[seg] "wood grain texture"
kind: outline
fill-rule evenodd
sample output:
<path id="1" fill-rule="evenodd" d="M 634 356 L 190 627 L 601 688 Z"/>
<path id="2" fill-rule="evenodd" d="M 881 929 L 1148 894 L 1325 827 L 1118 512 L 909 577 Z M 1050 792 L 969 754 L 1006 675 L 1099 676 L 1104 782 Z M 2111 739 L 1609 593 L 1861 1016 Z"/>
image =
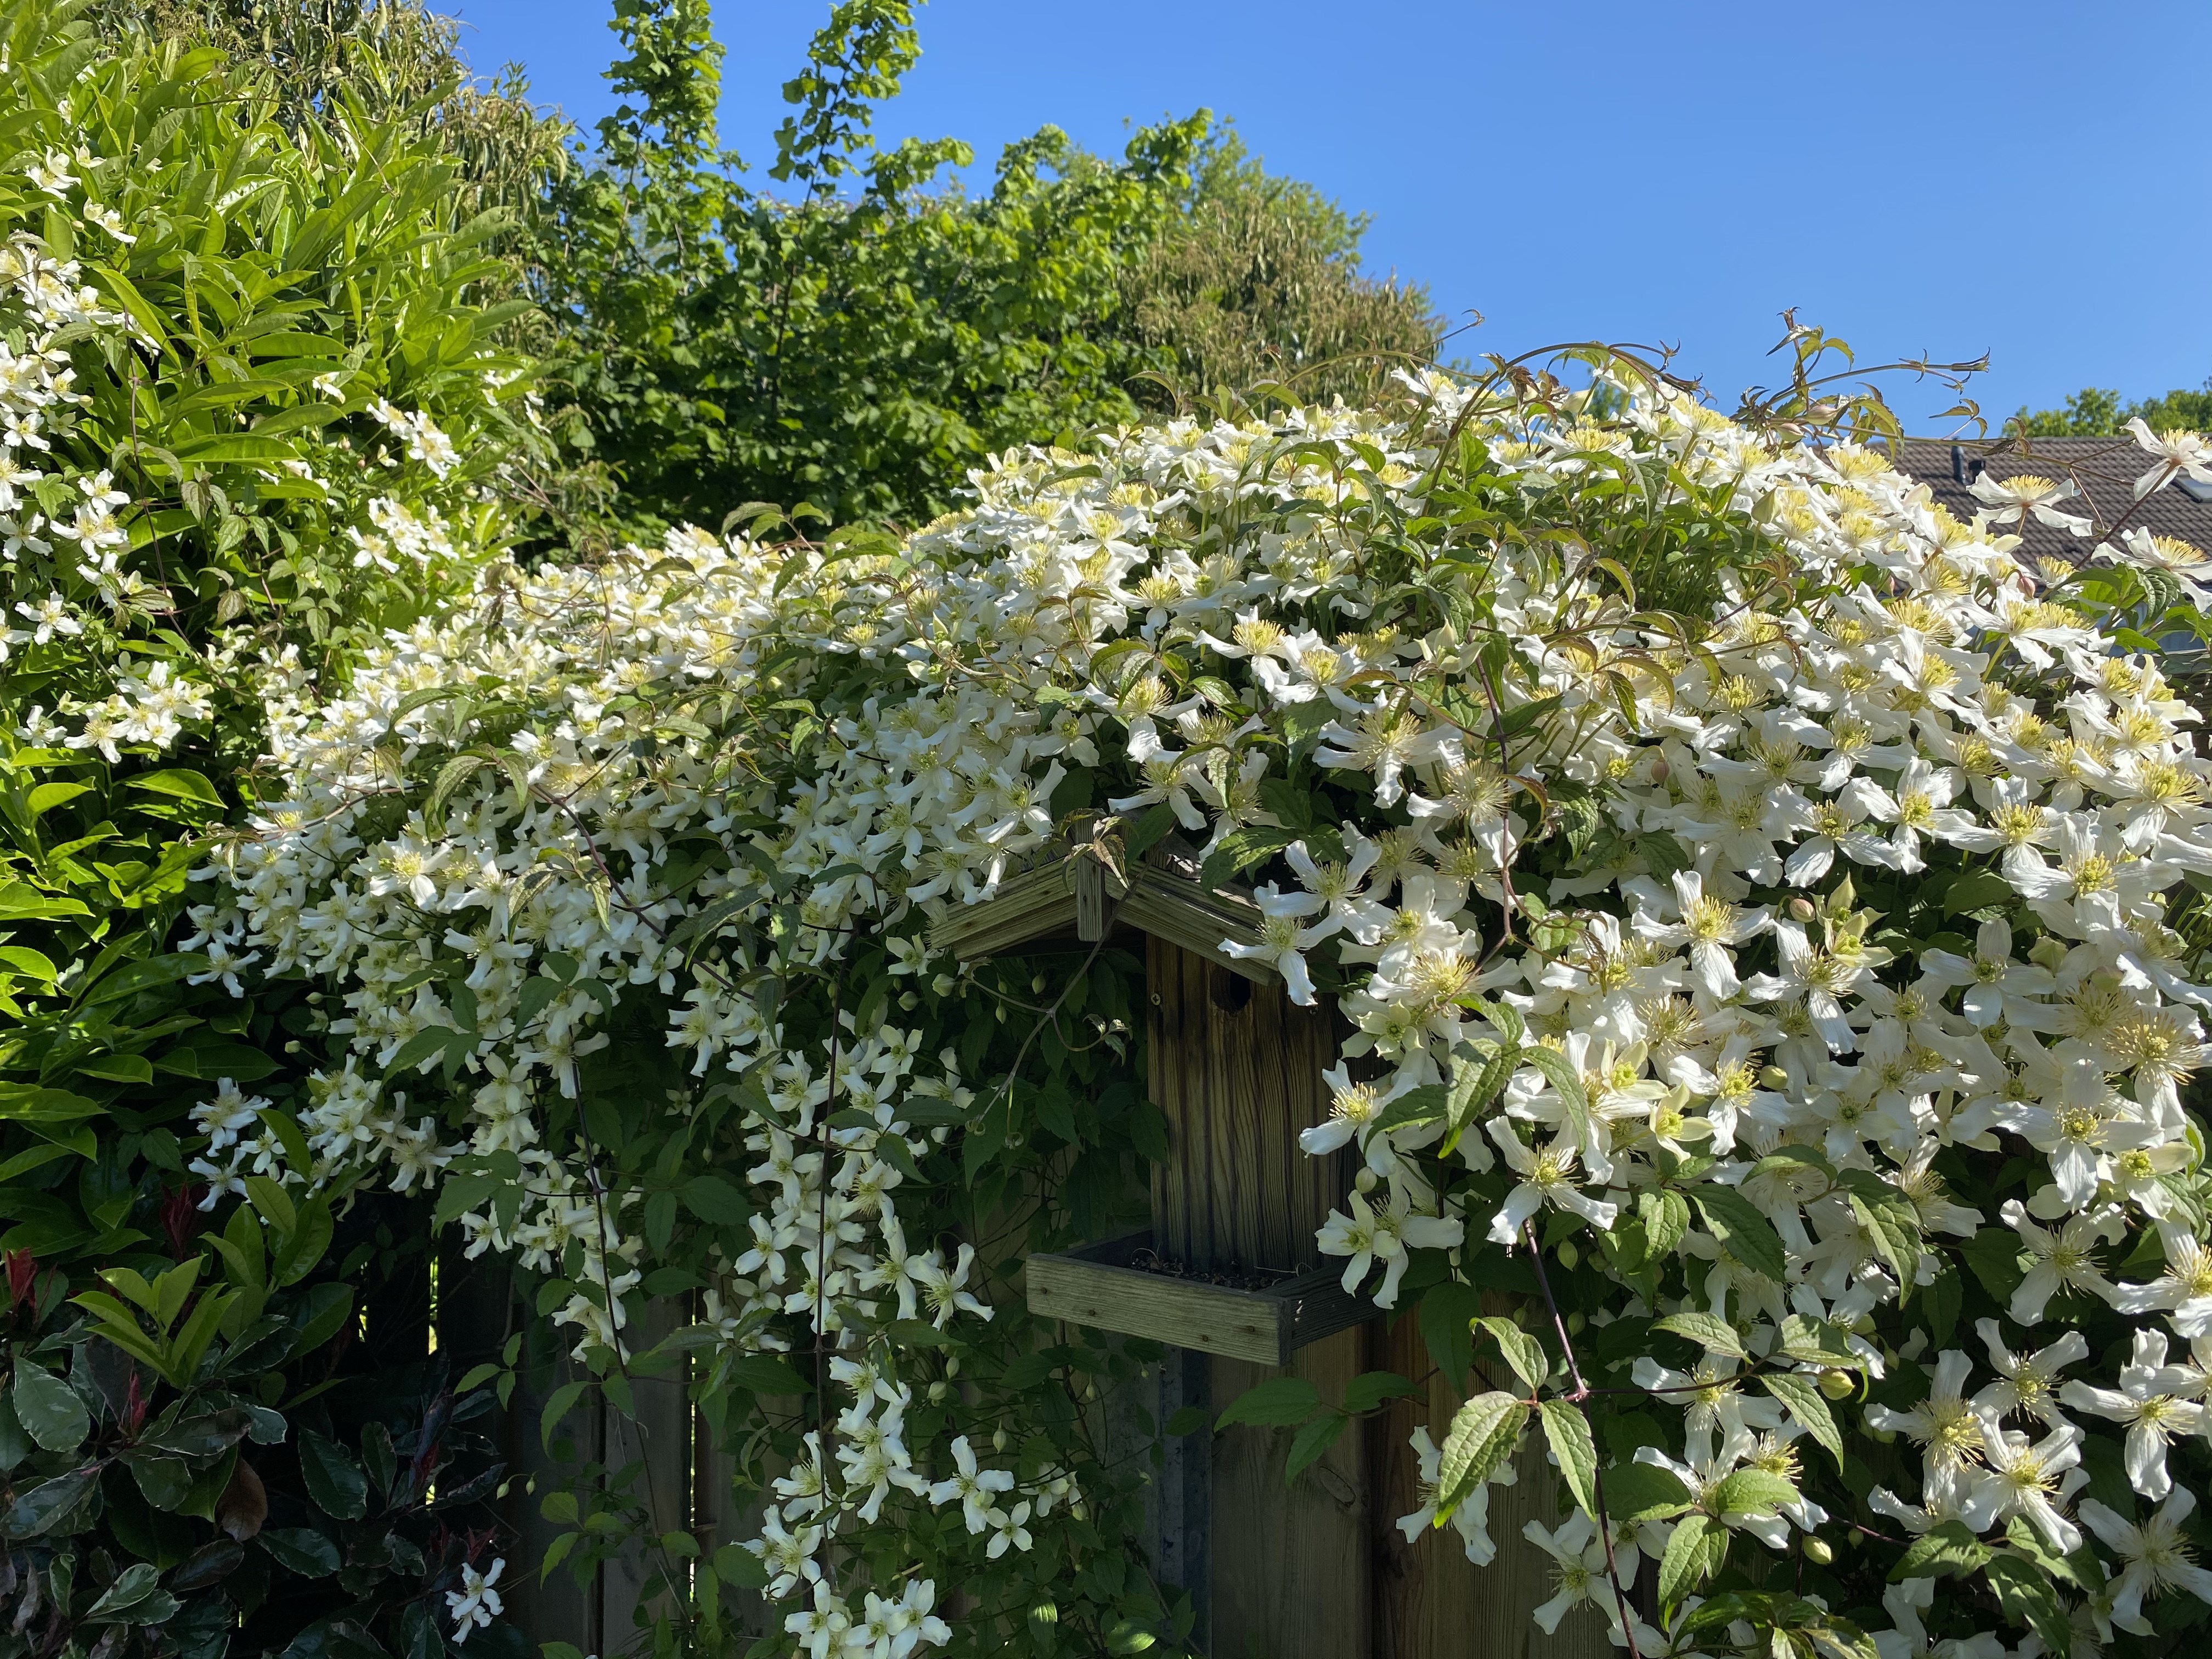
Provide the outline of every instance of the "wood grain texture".
<path id="1" fill-rule="evenodd" d="M 600 1583 L 596 1574 L 581 1585 L 566 1564 L 541 1583 L 538 1568 L 556 1537 L 571 1528 L 544 1518 L 541 1508 L 544 1495 L 563 1486 L 574 1465 L 605 1461 L 604 1418 L 596 1403 L 577 1406 L 554 1436 L 555 1450 L 548 1451 L 539 1431 L 540 1416 L 551 1395 L 581 1370 L 549 1321 L 526 1320 L 516 1386 L 501 1420 L 501 1435 L 510 1480 L 511 1504 L 506 1512 L 515 1532 L 510 1552 L 520 1571 L 512 1568 L 501 1583 L 509 1618 L 535 1647 L 547 1641 L 567 1641 L 589 1652 L 608 1652 L 601 1615 Z"/>
<path id="2" fill-rule="evenodd" d="M 1211 1602 L 1212 1659 L 1370 1659 L 1374 1652 L 1370 1531 L 1373 1510 L 1365 1438 L 1355 1427 L 1286 1487 L 1285 1472 L 1291 1429 L 1239 1425 L 1216 1435 L 1212 1446 Z M 1362 1326 L 1315 1344 L 1295 1354 L 1286 1373 L 1312 1382 L 1324 1399 L 1340 1399 L 1346 1383 L 1366 1369 L 1370 1327 Z M 1218 1410 L 1261 1380 L 1286 1372 L 1226 1358 L 1212 1361 L 1212 1398 Z"/>
<path id="3" fill-rule="evenodd" d="M 1530 1615 L 1555 1589 L 1552 1558 L 1522 1534 L 1532 1518 L 1551 1527 L 1559 1519 L 1557 1474 L 1547 1461 L 1540 1432 L 1522 1443 L 1515 1486 L 1492 1489 L 1489 1530 L 1498 1553 L 1487 1568 L 1469 1563 L 1455 1531 L 1429 1529 L 1410 1545 L 1395 1523 L 1422 1505 L 1418 1462 L 1407 1439 L 1414 1428 L 1425 1425 L 1440 1445 L 1462 1396 L 1440 1375 L 1432 1376 L 1425 1394 L 1395 1402 L 1366 1425 L 1373 1489 L 1374 1659 L 1615 1659 L 1602 1617 L 1587 1605 L 1569 1613 L 1553 1637 L 1545 1637 Z M 1432 1369 L 1415 1320 L 1408 1316 L 1378 1335 L 1378 1368 L 1419 1378 Z"/>
<path id="4" fill-rule="evenodd" d="M 1347 1154 L 1313 1159 L 1297 1146 L 1298 1132 L 1326 1119 L 1330 1100 L 1322 1073 L 1334 1053 L 1337 1016 L 1331 1008 L 1295 1006 L 1279 983 L 1254 984 L 1233 976 L 1218 964 L 1163 939 L 1150 938 L 1146 955 L 1150 1012 L 1149 1092 L 1168 1120 L 1171 1157 L 1153 1176 L 1153 1230 L 1162 1255 L 1204 1272 L 1235 1267 L 1289 1273 L 1321 1264 L 1315 1235 L 1350 1185 Z"/>
<path id="5" fill-rule="evenodd" d="M 1039 1253 L 1028 1258 L 1024 1273 L 1027 1307 L 1039 1316 L 1147 1337 L 1179 1347 L 1273 1365 L 1287 1364 L 1294 1351 L 1370 1318 L 1372 1304 L 1345 1291 L 1333 1268 L 1317 1269 L 1261 1290 L 1244 1290 L 1169 1276 L 1128 1265 L 1152 1246 L 1152 1235 L 1142 1231 L 1065 1254 Z"/>
<path id="6" fill-rule="evenodd" d="M 729 1449 L 718 1444 L 704 1415 L 694 1413 L 693 1433 L 691 1526 L 709 1560 L 720 1547 L 757 1536 L 765 1502 L 764 1493 L 737 1487 L 737 1460 Z M 772 1607 L 763 1592 L 734 1589 L 724 1583 L 718 1592 L 725 1629 L 744 1645 L 781 1631 L 781 1610 Z M 769 1411 L 795 1408 L 797 1401 L 763 1402 Z"/>
<path id="7" fill-rule="evenodd" d="M 634 1413 L 623 1413 L 611 1402 L 605 1407 L 604 1435 L 608 1468 L 618 1473 L 634 1462 L 642 1464 L 641 1484 L 629 1489 L 631 1497 L 643 1498 L 655 1537 L 685 1528 L 692 1519 L 692 1471 L 696 1425 L 688 1391 L 688 1359 L 655 1376 L 635 1377 L 633 1386 Z M 666 1594 L 650 1588 L 662 1561 L 635 1539 L 601 1566 L 600 1584 L 603 1651 L 629 1646 Z M 629 1340 L 638 1352 L 648 1350 L 688 1322 L 686 1304 L 680 1297 L 651 1298 Z"/>
<path id="8" fill-rule="evenodd" d="M 927 930 L 930 945 L 969 961 L 1009 951 L 1042 937 L 1064 935 L 1085 942 L 1102 937 L 1110 913 L 1115 924 L 1166 940 L 1249 981 L 1279 983 L 1274 968 L 1262 962 L 1230 957 L 1220 949 L 1224 942 L 1256 943 L 1260 913 L 1249 897 L 1239 892 L 1209 891 L 1188 877 L 1141 865 L 1124 879 L 1085 854 L 1057 857 L 1004 878 L 992 898 L 973 905 L 954 905 Z"/>
<path id="9" fill-rule="evenodd" d="M 1202 1036 L 1196 1012 L 1187 1006 L 1181 981 L 1181 964 L 1186 955 L 1162 940 L 1146 939 L 1146 981 L 1148 995 L 1147 1093 L 1166 1120 L 1170 1154 L 1167 1162 L 1152 1166 L 1152 1219 L 1156 1247 L 1164 1255 L 1187 1260 L 1189 1253 L 1189 1217 L 1194 1204 L 1191 1188 L 1190 1115 L 1197 1103 L 1188 1100 L 1182 1077 L 1182 1056 L 1194 1029 Z"/>
<path id="10" fill-rule="evenodd" d="M 1176 1346 L 1274 1364 L 1289 1352 L 1292 1301 L 1280 1293 L 1240 1291 L 1066 1255 L 1041 1254 L 1030 1256 L 1024 1267 L 1028 1305 L 1032 1313 L 1099 1328 L 1145 1336 Z"/>

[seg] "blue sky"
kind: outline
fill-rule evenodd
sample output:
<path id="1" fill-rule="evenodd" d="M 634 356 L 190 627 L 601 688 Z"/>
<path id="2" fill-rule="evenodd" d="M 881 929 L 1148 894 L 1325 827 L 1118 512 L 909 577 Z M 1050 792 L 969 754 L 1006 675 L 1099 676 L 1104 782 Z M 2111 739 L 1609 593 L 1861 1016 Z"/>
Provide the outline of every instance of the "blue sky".
<path id="1" fill-rule="evenodd" d="M 1486 318 L 1462 348 L 1507 353 L 1585 337 L 1672 345 L 1723 403 L 1778 373 L 1766 356 L 1786 307 L 1850 341 L 1864 363 L 1897 356 L 1993 359 L 1974 394 L 1996 416 L 2098 383 L 2135 396 L 2202 384 L 2212 371 L 2212 223 L 2201 116 L 2212 58 L 2212 6 L 1862 1 L 1848 7 L 1413 0 L 1327 7 L 1310 0 L 936 0 L 920 12 L 923 58 L 878 123 L 884 137 L 959 136 L 988 163 L 1001 144 L 1053 122 L 1092 149 L 1119 151 L 1127 126 L 1204 106 L 1231 118 L 1266 162 L 1372 215 L 1366 267 L 1426 283 L 1440 312 Z M 522 63 L 539 98 L 587 125 L 612 104 L 600 74 L 612 54 L 609 0 L 433 0 L 463 18 L 465 49 L 479 69 Z M 826 0 L 716 0 L 716 33 L 727 47 L 721 135 L 763 174 L 787 79 L 828 9 Z M 1949 400 L 1937 387 L 1894 384 L 1890 394 L 1912 430 L 1930 430 Z"/>

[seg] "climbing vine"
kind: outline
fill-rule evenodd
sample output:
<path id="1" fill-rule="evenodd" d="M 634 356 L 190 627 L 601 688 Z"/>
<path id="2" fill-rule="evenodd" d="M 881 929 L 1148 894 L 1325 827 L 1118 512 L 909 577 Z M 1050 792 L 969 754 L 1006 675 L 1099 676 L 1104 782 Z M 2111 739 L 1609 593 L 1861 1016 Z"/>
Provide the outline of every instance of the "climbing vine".
<path id="1" fill-rule="evenodd" d="M 1086 449 L 1012 452 L 975 476 L 969 505 L 902 538 L 861 529 L 808 542 L 765 509 L 725 541 L 690 530 L 587 568 L 487 568 L 471 601 L 390 637 L 339 694 L 276 669 L 265 694 L 283 799 L 224 851 L 199 926 L 242 960 L 318 987 L 319 1063 L 283 1181 L 429 1186 L 473 1251 L 511 1255 L 611 1400 L 689 1354 L 692 1392 L 765 1510 L 758 1535 L 716 1554 L 642 1507 L 689 1633 L 719 1629 L 726 1587 L 763 1586 L 807 1652 L 1137 1649 L 1177 1639 L 1175 1612 L 1124 1559 L 1132 1473 L 1104 1455 L 1094 1403 L 1146 1350 L 1031 1322 L 1020 1307 L 1020 1260 L 1128 1212 L 1164 1126 L 1132 1086 L 1137 966 L 1109 951 L 972 969 L 932 950 L 928 927 L 1078 834 L 1117 860 L 1182 835 L 1214 884 L 1255 879 L 1263 958 L 1301 1002 L 1333 995 L 1352 1026 L 1310 1152 L 1358 1148 L 1362 1172 L 1316 1243 L 1382 1306 L 1409 1309 L 1467 1404 L 1424 1457 L 1431 1523 L 1488 1559 L 1487 1488 L 1540 1433 L 1575 1513 L 1531 1534 L 1562 1564 L 1545 1626 L 1587 1599 L 1637 1654 L 1890 1651 L 1992 1631 L 2063 1654 L 2196 1622 L 2212 1586 L 2191 1559 L 2211 1383 L 2201 1133 L 2186 1104 L 2208 999 L 2174 923 L 2212 867 L 2193 710 L 2163 675 L 2159 641 L 2203 629 L 2182 585 L 2120 525 L 2076 518 L 2063 481 L 1987 483 L 1972 522 L 1949 517 L 1866 440 L 1874 407 L 1798 393 L 1732 422 L 1626 357 L 1598 355 L 1596 397 L 1522 368 L 1409 382 L 1400 404 L 1101 432 Z M 1308 1461 L 1389 1378 L 1340 1403 L 1267 1384 Z M 2024 514 L 2079 527 L 2081 568 L 2030 571 L 2012 553 Z M 2143 494 L 2212 469 L 2197 439 L 2143 433 Z M 621 1491 L 568 1499 L 579 1561 L 620 1531 Z M 1517 1315 L 1486 1311 L 1474 1285 L 1519 1293 Z"/>

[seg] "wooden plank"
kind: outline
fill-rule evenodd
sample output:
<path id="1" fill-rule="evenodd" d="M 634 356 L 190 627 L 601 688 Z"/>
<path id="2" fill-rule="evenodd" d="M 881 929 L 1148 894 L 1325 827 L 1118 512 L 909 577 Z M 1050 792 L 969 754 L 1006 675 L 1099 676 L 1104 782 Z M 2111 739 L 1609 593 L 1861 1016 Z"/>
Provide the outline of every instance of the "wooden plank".
<path id="1" fill-rule="evenodd" d="M 1202 1200 L 1195 1208 L 1205 1218 L 1204 1248 L 1193 1250 L 1190 1266 L 1198 1270 L 1279 1266 L 1249 1255 L 1257 1227 L 1256 1206 L 1249 1190 L 1254 1158 L 1260 1150 L 1259 1117 L 1250 1062 L 1249 1023 L 1234 1017 L 1247 1008 L 1257 988 L 1209 960 L 1194 966 L 1201 991 L 1195 1001 L 1203 1023 L 1202 1052 L 1192 1057 L 1204 1076 L 1206 1173 Z"/>
<path id="2" fill-rule="evenodd" d="M 1182 985 L 1182 951 L 1157 937 L 1147 936 L 1146 946 L 1148 999 L 1147 1094 L 1166 1118 L 1170 1158 L 1151 1169 L 1152 1215 L 1155 1248 L 1173 1259 L 1188 1260 L 1190 1246 L 1191 1107 L 1184 1072 L 1187 1019 L 1190 1017 Z"/>
<path id="3" fill-rule="evenodd" d="M 758 1534 L 765 1498 L 761 1492 L 737 1490 L 737 1459 L 726 1447 L 718 1444 L 703 1414 L 695 1413 L 691 1525 L 702 1545 L 702 1557 L 696 1572 L 711 1574 L 710 1562 L 720 1547 L 744 1541 Z M 742 1644 L 757 1641 L 781 1630 L 781 1612 L 773 1607 L 763 1592 L 737 1589 L 721 1583 L 718 1591 L 724 1627 L 730 1638 Z"/>
<path id="4" fill-rule="evenodd" d="M 1587 1603 L 1569 1613 L 1554 1637 L 1546 1638 L 1530 1615 L 1556 1589 L 1551 1556 L 1522 1534 L 1531 1518 L 1553 1526 L 1560 1519 L 1556 1473 L 1548 1463 L 1540 1432 L 1523 1443 L 1516 1486 L 1492 1488 L 1489 1531 L 1498 1549 L 1492 1565 L 1480 1568 L 1467 1559 L 1462 1540 L 1453 1529 L 1425 1529 L 1410 1544 L 1396 1526 L 1397 1519 L 1422 1505 L 1418 1461 L 1407 1440 L 1414 1427 L 1425 1427 L 1440 1445 L 1462 1397 L 1440 1375 L 1432 1375 L 1425 1394 L 1394 1402 L 1366 1424 L 1375 1503 L 1372 1517 L 1376 1659 L 1615 1659 L 1604 1618 Z M 1431 1362 L 1413 1316 L 1399 1317 L 1380 1338 L 1378 1367 L 1417 1378 L 1431 1371 Z"/>
<path id="5" fill-rule="evenodd" d="M 1084 854 L 1073 859 L 1077 936 L 1081 942 L 1092 943 L 1106 938 L 1109 874 L 1098 859 Z"/>
<path id="6" fill-rule="evenodd" d="M 1066 933 L 1086 943 L 1101 937 L 1109 906 L 1120 923 L 1159 937 L 1255 982 L 1280 982 L 1275 970 L 1267 963 L 1227 956 L 1220 948 L 1224 939 L 1247 945 L 1258 942 L 1260 912 L 1250 899 L 1237 892 L 1208 892 L 1189 878 L 1148 866 L 1139 866 L 1126 881 L 1087 854 L 1060 855 L 1037 867 L 1006 876 L 990 900 L 951 907 L 927 929 L 930 945 L 969 961 L 1011 950 L 1041 936 Z"/>
<path id="7" fill-rule="evenodd" d="M 1156 1536 L 1152 1563 L 1161 1584 L 1188 1593 L 1194 1611 L 1193 1644 L 1200 1654 L 1211 1650 L 1212 1524 L 1212 1434 L 1201 1431 L 1162 1441 L 1163 1464 L 1152 1505 Z M 1188 1349 L 1170 1348 L 1157 1370 L 1156 1419 L 1161 1434 L 1177 1412 L 1189 1406 L 1206 1410 L 1211 1405 L 1211 1357 Z"/>
<path id="8" fill-rule="evenodd" d="M 633 1379 L 634 1413 L 606 1407 L 605 1432 L 607 1467 L 617 1474 L 641 1464 L 640 1480 L 626 1489 L 633 1498 L 643 1498 L 654 1538 L 686 1528 L 691 1518 L 691 1465 L 694 1445 L 694 1418 L 688 1394 L 688 1358 L 656 1375 Z M 656 1592 L 652 1584 L 663 1563 L 658 1553 L 635 1539 L 601 1567 L 602 1641 L 607 1650 L 628 1648 L 664 1601 L 665 1591 Z M 688 1322 L 682 1298 L 660 1297 L 649 1300 L 637 1324 L 626 1334 L 632 1349 L 642 1354 Z"/>
<path id="9" fill-rule="evenodd" d="M 544 1519 L 542 1505 L 549 1493 L 563 1488 L 572 1469 L 605 1459 L 604 1415 L 595 1401 L 574 1407 L 554 1437 L 554 1450 L 546 1449 L 540 1431 L 540 1414 L 553 1393 L 582 1370 L 568 1353 L 568 1340 L 547 1320 L 532 1317 L 523 1322 L 518 1382 L 502 1421 L 503 1448 L 508 1462 L 509 1502 L 502 1507 L 516 1534 L 510 1549 L 511 1566 L 501 1580 L 509 1616 L 534 1648 L 547 1641 L 566 1641 L 590 1653 L 611 1651 L 601 1616 L 600 1582 L 596 1573 L 582 1584 L 565 1564 L 541 1583 L 538 1567 L 556 1536 L 572 1528 Z"/>
<path id="10" fill-rule="evenodd" d="M 1267 1364 L 1284 1364 L 1296 1350 L 1374 1318 L 1376 1310 L 1365 1296 L 1345 1292 L 1334 1266 L 1312 1270 L 1260 1291 L 1245 1290 L 1162 1274 L 1127 1265 L 1139 1251 L 1150 1249 L 1152 1235 L 1143 1231 L 1066 1254 L 1041 1253 L 1029 1257 L 1025 1270 L 1027 1306 L 1037 1315 Z"/>
<path id="11" fill-rule="evenodd" d="M 1235 1197 L 1249 1209 L 1239 1220 L 1238 1231 L 1249 1237 L 1248 1261 L 1287 1272 L 1295 1271 L 1312 1251 L 1312 1233 L 1322 1218 L 1308 1218 L 1292 1200 L 1296 1161 L 1304 1157 L 1295 1139 L 1301 1123 L 1295 1103 L 1307 1090 L 1295 1073 L 1304 1061 L 1294 1040 L 1298 1011 L 1279 983 L 1253 988 L 1241 1013 L 1223 1015 L 1224 1032 L 1231 1034 L 1248 1079 L 1249 1105 L 1238 1100 L 1237 1121 L 1249 1125 L 1249 1176 Z"/>
<path id="12" fill-rule="evenodd" d="M 1259 942 L 1259 911 L 1249 901 L 1221 895 L 1206 895 L 1193 882 L 1142 866 L 1134 872 L 1118 914 L 1122 921 L 1170 942 L 1245 978 L 1261 983 L 1280 982 L 1275 969 L 1265 963 L 1227 956 L 1220 948 L 1224 939 L 1245 945 Z"/>
<path id="13" fill-rule="evenodd" d="M 1280 1364 L 1289 1353 L 1294 1296 L 1278 1291 L 1249 1291 L 1064 1255 L 1040 1254 L 1029 1257 L 1024 1270 L 1028 1308 L 1036 1315 L 1152 1339 L 1177 1346 L 1269 1364 Z"/>
<path id="14" fill-rule="evenodd" d="M 1212 1649 L 1220 1659 L 1372 1659 L 1370 1499 L 1365 1438 L 1355 1427 L 1285 1488 L 1284 1468 L 1292 1429 L 1239 1425 L 1217 1435 L 1212 1447 Z M 1325 1399 L 1338 1400 L 1349 1380 L 1366 1369 L 1366 1330 L 1349 1330 L 1299 1352 L 1288 1373 L 1312 1382 Z M 1212 1361 L 1212 1396 L 1217 1410 L 1277 1370 L 1227 1358 Z M 1486 1649 L 1466 1644 L 1455 1651 L 1490 1659 Z"/>

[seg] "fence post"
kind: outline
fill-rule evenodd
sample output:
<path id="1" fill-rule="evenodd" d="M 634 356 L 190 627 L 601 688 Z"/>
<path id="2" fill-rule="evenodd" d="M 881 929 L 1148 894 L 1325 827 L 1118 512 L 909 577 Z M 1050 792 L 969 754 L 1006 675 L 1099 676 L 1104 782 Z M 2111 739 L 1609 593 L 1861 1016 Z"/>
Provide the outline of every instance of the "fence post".
<path id="1" fill-rule="evenodd" d="M 1209 1408 L 1212 1357 L 1191 1349 L 1169 1348 L 1158 1368 L 1156 1431 L 1160 1436 L 1164 1463 L 1147 1507 L 1155 1513 L 1156 1575 L 1160 1584 L 1188 1592 L 1195 1615 L 1190 1639 L 1199 1652 L 1207 1651 L 1211 1638 L 1212 1593 L 1209 1544 L 1212 1503 L 1212 1436 L 1208 1429 L 1178 1437 L 1167 1436 L 1166 1426 L 1178 1412 L 1187 1407 Z"/>
<path id="2" fill-rule="evenodd" d="M 609 1479 L 620 1483 L 628 1471 L 641 1464 L 633 1490 L 647 1506 L 652 1539 L 689 1529 L 691 1520 L 693 1413 L 688 1391 L 688 1354 L 665 1371 L 633 1377 L 634 1413 L 626 1414 L 608 1405 L 603 1428 Z M 654 1552 L 646 1540 L 635 1540 L 605 1565 L 601 1573 L 602 1652 L 620 1650 L 652 1616 L 646 1585 L 656 1569 Z M 686 1324 L 684 1304 L 680 1298 L 665 1297 L 650 1301 L 640 1322 L 625 1334 L 632 1352 L 645 1353 Z M 682 1563 L 672 1563 L 672 1571 L 682 1573 Z"/>

